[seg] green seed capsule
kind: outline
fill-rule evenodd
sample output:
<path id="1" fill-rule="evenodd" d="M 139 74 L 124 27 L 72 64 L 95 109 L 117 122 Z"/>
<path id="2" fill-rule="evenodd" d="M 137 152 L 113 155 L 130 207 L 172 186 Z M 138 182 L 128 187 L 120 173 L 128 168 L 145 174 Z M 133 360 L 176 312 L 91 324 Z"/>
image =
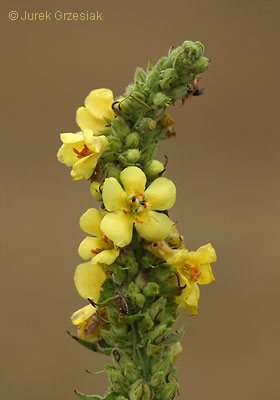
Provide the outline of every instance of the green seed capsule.
<path id="1" fill-rule="evenodd" d="M 164 384 L 165 384 L 165 376 L 163 371 L 157 371 L 156 373 L 152 375 L 150 382 L 150 385 L 154 388 L 155 388 Z"/>
<path id="2" fill-rule="evenodd" d="M 173 100 L 177 100 L 183 98 L 185 96 L 186 92 L 186 87 L 184 86 L 178 86 L 170 90 L 169 95 Z"/>
<path id="3" fill-rule="evenodd" d="M 135 82 L 143 82 L 143 84 L 146 80 L 146 73 L 143 68 L 139 67 L 137 67 L 135 72 L 134 79 Z"/>

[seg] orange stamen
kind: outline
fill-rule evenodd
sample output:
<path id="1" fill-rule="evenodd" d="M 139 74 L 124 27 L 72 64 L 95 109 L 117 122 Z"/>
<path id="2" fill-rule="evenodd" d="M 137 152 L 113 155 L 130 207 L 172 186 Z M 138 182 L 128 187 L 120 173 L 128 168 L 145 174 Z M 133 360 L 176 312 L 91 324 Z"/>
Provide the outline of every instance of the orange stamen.
<path id="1" fill-rule="evenodd" d="M 190 275 L 190 279 L 196 281 L 197 281 L 197 280 L 201 274 L 201 273 L 198 268 L 198 266 L 192 266 L 194 267 L 190 267 L 189 271 Z"/>
<path id="2" fill-rule="evenodd" d="M 108 238 L 105 234 L 102 239 L 103 241 L 107 243 L 108 242 Z"/>
<path id="3" fill-rule="evenodd" d="M 135 218 L 136 222 L 143 224 L 143 221 L 139 219 L 137 217 Z"/>
<path id="4" fill-rule="evenodd" d="M 83 148 L 81 151 L 79 151 L 75 148 L 73 148 L 74 153 L 78 154 L 77 155 L 77 159 L 78 158 L 80 159 L 89 155 L 93 153 L 92 152 L 85 144 Z"/>
<path id="5" fill-rule="evenodd" d="M 91 249 L 91 252 L 94 254 L 98 254 L 105 249 L 103 248 L 99 249 Z"/>
<path id="6" fill-rule="evenodd" d="M 128 212 L 128 211 L 124 209 L 122 210 L 126 215 Z"/>

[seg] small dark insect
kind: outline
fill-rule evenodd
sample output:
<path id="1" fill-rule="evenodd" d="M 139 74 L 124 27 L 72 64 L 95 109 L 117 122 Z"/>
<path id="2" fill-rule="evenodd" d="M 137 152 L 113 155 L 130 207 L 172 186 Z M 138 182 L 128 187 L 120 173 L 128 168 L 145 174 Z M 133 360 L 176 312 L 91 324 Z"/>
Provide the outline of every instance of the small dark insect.
<path id="1" fill-rule="evenodd" d="M 204 89 L 200 89 L 198 85 L 199 81 L 199 75 L 197 75 L 194 80 L 194 81 L 190 83 L 187 87 L 186 95 L 183 97 L 182 101 L 182 105 L 184 104 L 185 100 L 194 96 L 194 97 L 202 95 L 204 93 Z"/>
<path id="2" fill-rule="evenodd" d="M 126 302 L 124 298 L 120 293 L 119 289 L 117 288 L 116 288 L 114 297 L 115 303 L 120 313 L 121 312 L 122 312 L 126 314 L 128 313 L 128 307 Z"/>
<path id="3" fill-rule="evenodd" d="M 98 315 L 93 315 L 89 320 L 87 324 L 84 327 L 83 332 L 84 336 L 86 336 L 93 333 L 99 325 L 100 321 Z"/>

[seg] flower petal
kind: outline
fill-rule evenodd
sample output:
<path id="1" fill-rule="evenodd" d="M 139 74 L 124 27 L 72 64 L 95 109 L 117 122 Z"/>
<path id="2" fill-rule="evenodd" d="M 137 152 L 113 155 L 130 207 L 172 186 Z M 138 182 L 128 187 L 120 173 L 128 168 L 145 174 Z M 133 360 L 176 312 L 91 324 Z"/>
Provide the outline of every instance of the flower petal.
<path id="1" fill-rule="evenodd" d="M 208 284 L 215 280 L 215 278 L 214 278 L 210 264 L 199 265 L 199 272 L 201 273 L 197 280 L 197 283 L 202 284 Z"/>
<path id="2" fill-rule="evenodd" d="M 111 240 L 119 247 L 123 247 L 127 245 L 131 242 L 132 238 L 133 228 L 133 219 L 129 214 L 125 214 L 121 211 L 118 211 L 106 214 L 102 220 L 101 225 L 100 224 L 101 229 L 107 237 Z"/>
<path id="3" fill-rule="evenodd" d="M 77 154 L 74 152 L 73 148 L 75 148 L 78 152 L 82 151 L 82 150 L 84 146 L 84 140 L 83 140 L 79 142 L 78 142 L 73 145 L 74 144 L 63 144 L 59 149 L 57 155 L 58 161 L 67 165 L 68 166 L 73 166 L 78 160 Z"/>
<path id="4" fill-rule="evenodd" d="M 103 201 L 105 206 L 108 211 L 119 211 L 125 209 L 126 207 L 127 194 L 125 192 L 118 181 L 114 178 L 112 177 L 110 178 L 106 178 L 104 183 L 103 186 L 102 193 Z"/>
<path id="5" fill-rule="evenodd" d="M 98 160 L 101 154 L 100 155 L 92 154 L 90 155 L 85 157 L 78 160 L 73 166 L 71 171 L 71 175 L 73 178 L 73 180 L 88 179 L 89 179 L 93 172 L 96 166 Z"/>
<path id="6" fill-rule="evenodd" d="M 104 249 L 105 242 L 100 238 L 94 237 L 86 237 L 81 243 L 78 248 L 78 252 L 81 258 L 85 260 L 87 260 L 94 257 L 95 259 L 97 252 L 96 254 L 91 251 L 92 250 L 103 251 L 100 249 Z"/>
<path id="7" fill-rule="evenodd" d="M 129 194 L 139 194 L 144 192 L 146 183 L 146 176 L 143 171 L 139 168 L 134 166 L 131 166 L 126 168 L 122 171 L 120 175 L 120 179 L 128 195 Z"/>
<path id="8" fill-rule="evenodd" d="M 107 138 L 104 136 L 94 136 L 94 134 L 92 130 L 87 129 L 83 131 L 83 133 L 84 139 L 87 146 L 93 153 L 99 153 L 103 152 L 105 147 L 107 143 Z"/>
<path id="9" fill-rule="evenodd" d="M 111 265 L 116 259 L 119 255 L 119 250 L 117 249 L 110 249 L 112 250 L 106 249 L 108 250 L 104 250 L 98 254 L 92 259 L 92 263 L 98 263 L 96 262 L 102 263 L 107 265 Z"/>
<path id="10" fill-rule="evenodd" d="M 102 120 L 104 118 L 102 117 L 112 118 L 114 117 L 114 113 L 111 107 L 114 100 L 112 91 L 108 89 L 97 89 L 90 92 L 90 93 L 85 100 L 85 105 L 86 107 L 95 118 Z"/>
<path id="11" fill-rule="evenodd" d="M 145 192 L 145 198 L 148 203 L 150 203 L 152 210 L 166 210 L 170 208 L 174 205 L 176 198 L 176 187 L 172 181 L 163 177 L 155 179 Z"/>
<path id="12" fill-rule="evenodd" d="M 216 261 L 216 255 L 215 250 L 212 245 L 209 243 L 203 246 L 202 246 L 195 251 L 189 252 L 187 259 L 186 257 L 186 262 L 190 262 L 192 264 L 197 264 L 195 265 L 211 263 Z"/>
<path id="13" fill-rule="evenodd" d="M 103 236 L 103 234 L 100 228 L 100 224 L 102 219 L 102 215 L 99 210 L 98 210 L 94 208 L 89 208 L 80 218 L 80 228 L 86 233 L 93 234 L 91 235 L 99 237 Z"/>
<path id="14" fill-rule="evenodd" d="M 61 141 L 65 144 L 71 144 L 75 145 L 75 144 L 80 142 L 84 140 L 83 136 L 81 132 L 76 132 L 78 133 L 61 133 L 60 136 Z"/>
<path id="15" fill-rule="evenodd" d="M 171 222 L 169 218 L 164 214 L 153 211 L 149 211 L 146 213 L 141 213 L 138 220 L 143 222 L 142 223 L 135 221 L 135 226 L 138 232 L 142 237 L 148 241 L 158 241 L 163 240 L 170 234 L 171 230 Z"/>
<path id="16" fill-rule="evenodd" d="M 85 299 L 89 298 L 96 302 L 98 301 L 100 290 L 102 284 L 106 278 L 106 275 L 101 265 L 99 264 L 93 264 L 90 262 L 86 262 L 88 263 L 83 263 L 78 265 L 75 272 L 74 276 L 74 280 L 76 288 L 81 297 L 85 298 Z"/>
<path id="17" fill-rule="evenodd" d="M 74 312 L 71 317 L 70 316 L 72 322 L 74 325 L 78 325 L 80 324 L 96 313 L 97 309 L 90 304 Z"/>
<path id="18" fill-rule="evenodd" d="M 105 129 L 106 125 L 106 123 L 104 119 L 98 119 L 93 116 L 88 109 L 84 107 L 81 107 L 77 109 L 76 114 L 76 122 L 79 127 L 83 130 L 85 129 L 89 129 L 93 131 L 95 136 L 96 135 L 100 135 L 98 131 Z"/>

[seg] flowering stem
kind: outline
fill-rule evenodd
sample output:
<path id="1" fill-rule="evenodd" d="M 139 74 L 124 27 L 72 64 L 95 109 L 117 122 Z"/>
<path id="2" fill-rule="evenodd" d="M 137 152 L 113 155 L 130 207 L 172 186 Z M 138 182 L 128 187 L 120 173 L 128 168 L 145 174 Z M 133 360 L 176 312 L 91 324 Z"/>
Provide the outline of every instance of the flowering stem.
<path id="1" fill-rule="evenodd" d="M 79 254 L 86 262 L 77 267 L 74 279 L 77 290 L 82 297 L 89 300 L 89 304 L 76 312 L 71 317 L 73 324 L 78 325 L 78 335 L 69 334 L 83 346 L 93 351 L 112 356 L 112 363 L 104 366 L 110 382 L 110 392 L 103 398 L 109 400 L 173 400 L 179 386 L 175 376 L 176 370 L 174 363 L 181 350 L 180 341 L 185 330 L 171 332 L 178 315 L 178 308 L 187 308 L 196 315 L 199 296 L 198 284 L 207 284 L 214 280 L 210 265 L 216 258 L 215 252 L 210 243 L 190 253 L 184 246 L 174 223 L 169 219 L 167 210 L 173 206 L 176 196 L 176 188 L 170 180 L 163 177 L 165 166 L 154 158 L 159 140 L 167 139 L 175 135 L 173 120 L 165 111 L 179 99 L 184 102 L 187 98 L 201 94 L 198 85 L 198 75 L 208 68 L 208 60 L 203 55 L 203 44 L 187 41 L 175 49 L 171 48 L 167 56 L 160 59 L 153 67 L 150 61 L 146 72 L 138 67 L 135 73 L 134 82 L 127 87 L 124 95 L 113 102 L 112 93 L 106 89 L 95 90 L 86 98 L 85 105 L 77 110 L 77 122 L 82 131 L 75 134 L 61 134 L 63 144 L 58 153 L 58 160 L 72 167 L 71 175 L 75 179 L 90 179 L 92 195 L 101 203 L 101 212 L 93 208 L 86 211 L 80 219 L 81 229 L 92 236 L 87 236 L 79 246 Z M 81 399 L 98 400 L 97 396 L 87 396 L 75 391 Z"/>

